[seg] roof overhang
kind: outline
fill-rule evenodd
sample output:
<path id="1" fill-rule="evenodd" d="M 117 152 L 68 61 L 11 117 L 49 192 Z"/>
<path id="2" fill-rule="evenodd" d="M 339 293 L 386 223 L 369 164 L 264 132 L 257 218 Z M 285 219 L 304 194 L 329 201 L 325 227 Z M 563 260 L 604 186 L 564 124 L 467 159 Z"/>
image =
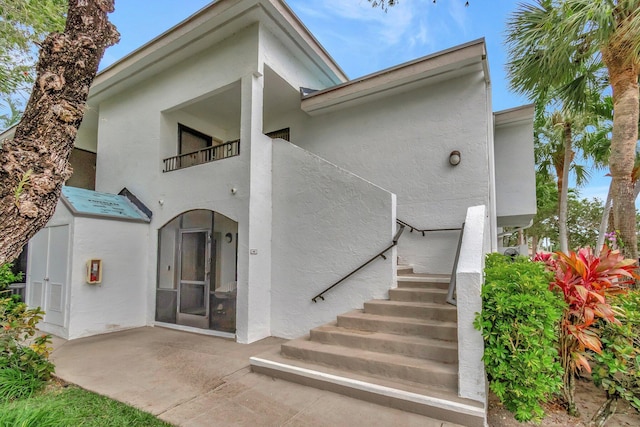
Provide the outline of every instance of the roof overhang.
<path id="1" fill-rule="evenodd" d="M 510 109 L 494 112 L 494 123 L 496 127 L 500 127 L 534 122 L 533 121 L 535 110 L 535 104 L 529 104 Z"/>
<path id="2" fill-rule="evenodd" d="M 464 75 L 473 72 L 482 72 L 486 81 L 489 82 L 485 40 L 479 39 L 450 49 L 442 51 L 335 86 L 327 89 L 318 91 L 302 97 L 302 109 L 312 116 L 327 113 L 339 109 L 360 104 L 376 98 L 410 90 L 416 87 L 432 84 Z"/>
<path id="3" fill-rule="evenodd" d="M 17 125 L 13 125 L 13 126 L 1 132 L 0 133 L 0 147 L 2 143 L 2 140 L 7 139 L 13 138 Z"/>
<path id="4" fill-rule="evenodd" d="M 271 31 L 288 48 L 302 56 L 301 60 L 315 67 L 323 73 L 328 81 L 337 83 L 348 80 L 347 76 L 291 10 L 282 0 L 219 0 L 214 2 L 105 69 L 96 76 L 90 92 L 90 104 L 98 103 L 111 94 L 133 86 L 149 77 L 175 65 L 250 26 L 259 23 Z"/>

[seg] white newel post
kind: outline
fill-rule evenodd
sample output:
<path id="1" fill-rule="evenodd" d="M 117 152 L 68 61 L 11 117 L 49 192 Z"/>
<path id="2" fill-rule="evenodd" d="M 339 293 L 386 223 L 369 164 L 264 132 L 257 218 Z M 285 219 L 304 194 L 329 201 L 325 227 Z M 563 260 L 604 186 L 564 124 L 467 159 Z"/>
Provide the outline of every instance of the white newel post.
<path id="1" fill-rule="evenodd" d="M 459 396 L 486 403 L 486 379 L 484 367 L 482 360 L 484 349 L 482 334 L 474 328 L 473 323 L 476 314 L 482 310 L 481 290 L 483 279 L 483 274 L 485 251 L 485 241 L 488 237 L 488 220 L 485 205 L 471 207 L 468 209 L 456 276 L 456 293 L 458 320 L 459 385 Z"/>

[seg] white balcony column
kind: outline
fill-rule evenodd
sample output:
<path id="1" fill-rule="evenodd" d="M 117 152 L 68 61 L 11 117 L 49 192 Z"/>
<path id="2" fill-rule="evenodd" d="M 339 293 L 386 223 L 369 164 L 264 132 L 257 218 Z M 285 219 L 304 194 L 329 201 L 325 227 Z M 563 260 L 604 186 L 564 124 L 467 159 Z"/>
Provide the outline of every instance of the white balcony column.
<path id="1" fill-rule="evenodd" d="M 241 153 L 249 156 L 249 204 L 248 224 L 239 226 L 242 236 L 239 248 L 248 252 L 247 269 L 238 275 L 246 275 L 245 287 L 239 284 L 237 299 L 237 342 L 248 343 L 270 336 L 271 332 L 271 250 L 272 216 L 272 148 L 271 139 L 263 135 L 263 105 L 264 79 L 262 73 L 257 71 L 243 77 L 241 81 L 241 123 L 240 127 Z"/>

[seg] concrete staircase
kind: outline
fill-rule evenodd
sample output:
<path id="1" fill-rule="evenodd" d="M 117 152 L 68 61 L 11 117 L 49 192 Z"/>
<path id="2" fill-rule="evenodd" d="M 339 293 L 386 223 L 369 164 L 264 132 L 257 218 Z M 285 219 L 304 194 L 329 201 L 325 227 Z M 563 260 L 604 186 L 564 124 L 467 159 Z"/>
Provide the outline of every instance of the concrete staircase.
<path id="1" fill-rule="evenodd" d="M 408 267 L 398 267 L 398 288 L 389 290 L 389 300 L 374 300 L 364 303 L 364 310 L 357 310 L 338 316 L 337 321 L 311 330 L 309 335 L 283 344 L 280 351 L 251 358 L 252 371 L 344 394 L 353 397 L 466 426 L 485 426 L 485 407 L 480 403 L 458 397 L 458 361 L 456 308 L 445 303 L 449 276 L 416 274 Z"/>

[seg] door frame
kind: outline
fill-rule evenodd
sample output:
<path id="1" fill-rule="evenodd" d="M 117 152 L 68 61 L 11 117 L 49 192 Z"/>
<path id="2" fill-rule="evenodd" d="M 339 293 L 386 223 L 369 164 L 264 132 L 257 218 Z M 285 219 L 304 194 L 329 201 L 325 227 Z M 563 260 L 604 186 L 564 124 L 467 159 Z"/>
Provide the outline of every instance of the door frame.
<path id="1" fill-rule="evenodd" d="M 209 295 L 211 283 L 211 273 L 212 253 L 211 249 L 212 239 L 212 232 L 210 228 L 188 228 L 184 229 L 180 228 L 177 249 L 177 264 L 178 268 L 177 283 L 176 323 L 179 325 L 208 329 L 209 325 L 209 315 L 210 311 L 209 302 Z M 204 315 L 189 314 L 181 312 L 181 306 L 182 288 L 183 282 L 186 284 L 198 284 L 203 282 L 198 281 L 182 281 L 182 262 L 183 234 L 205 233 L 206 238 L 204 275 L 205 275 L 203 295 L 205 312 Z"/>

